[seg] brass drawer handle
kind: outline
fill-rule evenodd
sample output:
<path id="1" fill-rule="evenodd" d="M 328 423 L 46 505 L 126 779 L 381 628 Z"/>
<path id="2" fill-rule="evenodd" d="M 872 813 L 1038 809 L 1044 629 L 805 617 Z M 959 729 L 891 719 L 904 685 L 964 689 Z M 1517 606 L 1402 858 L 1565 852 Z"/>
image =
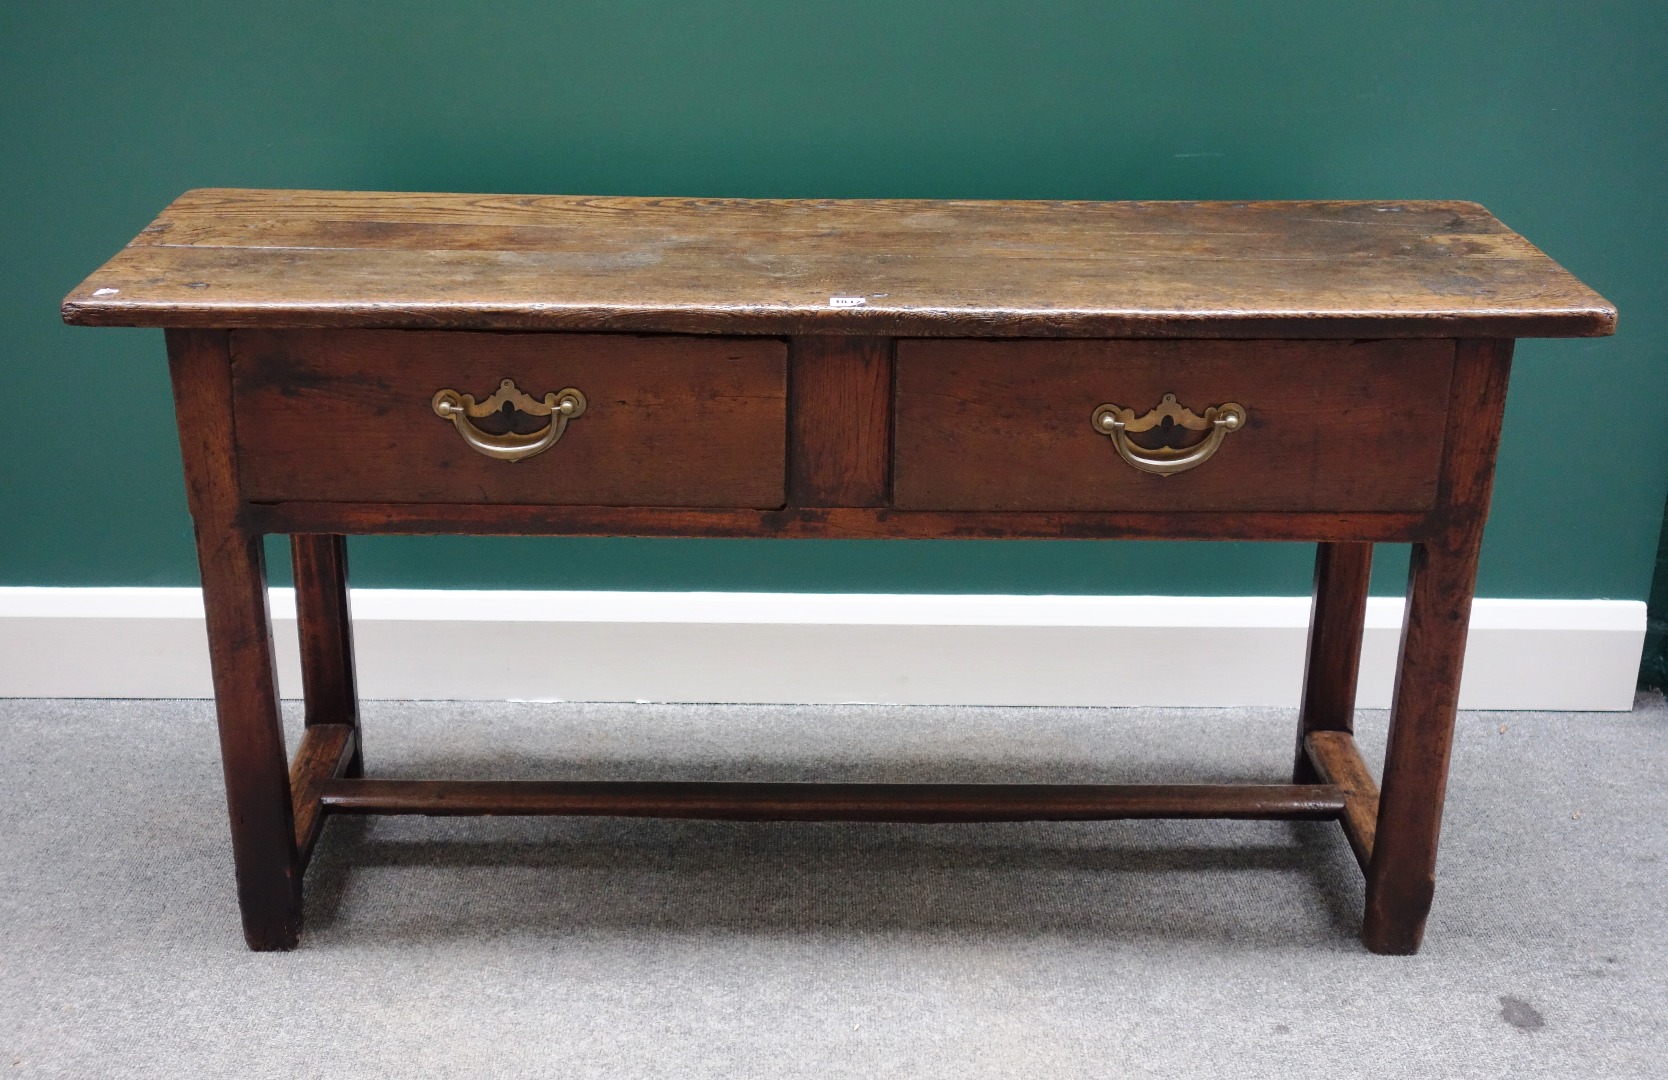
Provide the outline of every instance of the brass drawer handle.
<path id="1" fill-rule="evenodd" d="M 1120 456 L 1138 470 L 1162 476 L 1169 476 L 1197 467 L 1214 455 L 1227 434 L 1243 426 L 1247 417 L 1244 407 L 1237 403 L 1229 402 L 1206 408 L 1203 417 L 1178 404 L 1174 394 L 1165 394 L 1160 404 L 1145 415 L 1137 418 L 1133 410 L 1106 403 L 1095 410 L 1091 421 L 1095 430 L 1110 437 Z M 1137 445 L 1128 434 L 1146 432 L 1161 425 L 1166 419 L 1188 430 L 1209 432 L 1201 443 L 1185 448 L 1147 448 Z"/>
<path id="2" fill-rule="evenodd" d="M 517 388 L 513 380 L 507 378 L 501 382 L 497 391 L 479 404 L 473 396 L 442 388 L 434 396 L 431 403 L 435 414 L 452 422 L 467 444 L 481 454 L 500 460 L 513 462 L 536 456 L 554 445 L 561 437 L 569 421 L 584 414 L 587 401 L 581 391 L 570 387 L 546 395 L 540 402 Z M 480 430 L 472 421 L 501 412 L 506 404 L 530 415 L 551 417 L 550 422 L 542 431 L 526 434 L 511 432 L 495 435 Z"/>

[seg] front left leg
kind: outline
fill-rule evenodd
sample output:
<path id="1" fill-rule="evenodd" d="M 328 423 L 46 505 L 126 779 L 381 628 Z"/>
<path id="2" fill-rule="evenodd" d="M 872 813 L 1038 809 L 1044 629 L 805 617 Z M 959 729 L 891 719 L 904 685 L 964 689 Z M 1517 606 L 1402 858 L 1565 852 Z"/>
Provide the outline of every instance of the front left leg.
<path id="1" fill-rule="evenodd" d="M 235 530 L 198 527 L 197 533 L 222 759 L 231 830 L 237 890 L 246 941 L 252 950 L 288 950 L 298 943 L 302 922 L 302 868 L 296 842 L 290 780 L 280 716 L 267 605 L 262 537 Z"/>
<path id="2" fill-rule="evenodd" d="M 263 951 L 294 948 L 299 939 L 302 917 L 302 866 L 296 841 L 290 780 L 277 693 L 262 536 L 242 524 L 232 407 L 230 337 L 225 331 L 168 330 L 167 341 L 183 463 L 198 552 L 237 887 L 245 938 L 250 948 Z"/>

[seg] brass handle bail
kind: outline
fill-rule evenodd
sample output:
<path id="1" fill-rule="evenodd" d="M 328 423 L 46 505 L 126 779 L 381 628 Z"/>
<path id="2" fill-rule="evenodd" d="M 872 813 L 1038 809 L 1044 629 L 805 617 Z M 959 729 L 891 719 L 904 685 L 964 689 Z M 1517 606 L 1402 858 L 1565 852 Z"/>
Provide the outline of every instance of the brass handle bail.
<path id="1" fill-rule="evenodd" d="M 1138 470 L 1166 477 L 1198 467 L 1216 453 L 1227 434 L 1241 428 L 1248 418 L 1245 408 L 1234 401 L 1208 407 L 1202 416 L 1179 404 L 1174 394 L 1166 393 L 1156 408 L 1138 418 L 1132 410 L 1113 404 L 1102 405 L 1093 412 L 1092 425 L 1098 433 L 1108 436 L 1122 458 Z M 1129 434 L 1149 431 L 1167 420 L 1188 430 L 1208 432 L 1202 442 L 1187 448 L 1148 448 L 1140 446 L 1129 438 Z"/>
<path id="2" fill-rule="evenodd" d="M 492 395 L 477 404 L 473 396 L 442 388 L 432 398 L 431 405 L 435 414 L 452 422 L 466 443 L 482 455 L 509 462 L 524 460 L 544 452 L 560 439 L 568 423 L 585 413 L 586 399 L 580 391 L 571 387 L 545 395 L 542 401 L 533 398 L 517 388 L 513 380 L 506 377 Z M 511 431 L 495 435 L 481 430 L 471 421 L 499 413 L 506 403 L 529 415 L 550 417 L 550 422 L 542 431 L 524 434 Z"/>

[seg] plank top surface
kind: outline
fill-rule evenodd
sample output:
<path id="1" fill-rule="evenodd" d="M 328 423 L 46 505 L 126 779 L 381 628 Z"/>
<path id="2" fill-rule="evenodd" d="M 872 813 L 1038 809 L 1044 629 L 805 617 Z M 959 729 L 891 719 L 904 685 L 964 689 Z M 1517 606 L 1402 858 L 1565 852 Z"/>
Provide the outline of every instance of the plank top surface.
<path id="1" fill-rule="evenodd" d="M 64 300 L 63 318 L 72 324 L 165 327 L 351 327 L 598 330 L 713 333 L 849 333 L 910 336 L 1155 337 L 1596 336 L 1614 331 L 1615 308 L 1474 202 L 993 202 L 901 200 L 754 200 L 205 189 L 188 192 Z"/>

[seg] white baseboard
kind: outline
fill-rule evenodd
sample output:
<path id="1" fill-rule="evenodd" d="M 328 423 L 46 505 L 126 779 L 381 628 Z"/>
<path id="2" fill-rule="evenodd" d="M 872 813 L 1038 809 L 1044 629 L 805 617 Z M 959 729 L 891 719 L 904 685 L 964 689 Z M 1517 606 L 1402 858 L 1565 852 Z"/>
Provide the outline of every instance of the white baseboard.
<path id="1" fill-rule="evenodd" d="M 354 590 L 359 685 L 365 698 L 709 702 L 1227 706 L 1297 704 L 1303 664 L 1308 598 L 932 595 Z M 190 588 L 0 588 L 0 697 L 207 697 L 210 686 L 200 592 Z M 1624 710 L 1631 708 L 1645 627 L 1645 604 L 1632 600 L 1477 600 L 1474 610 L 1460 704 L 1471 709 Z M 1358 702 L 1364 708 L 1388 707 L 1402 601 L 1377 597 L 1370 602 Z M 282 694 L 299 696 L 293 592 L 272 590 Z"/>

